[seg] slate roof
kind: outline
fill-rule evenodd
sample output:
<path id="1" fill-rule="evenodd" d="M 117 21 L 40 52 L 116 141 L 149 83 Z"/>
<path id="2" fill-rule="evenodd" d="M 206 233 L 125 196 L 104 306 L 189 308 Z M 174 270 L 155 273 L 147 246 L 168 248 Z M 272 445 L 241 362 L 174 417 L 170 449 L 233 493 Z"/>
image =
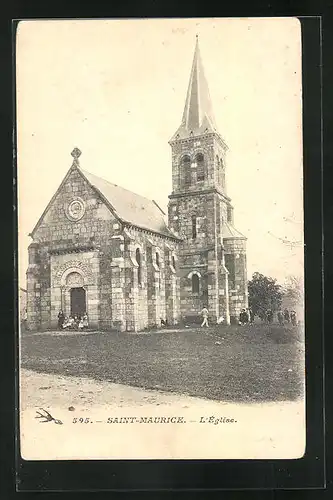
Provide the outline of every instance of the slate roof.
<path id="1" fill-rule="evenodd" d="M 93 187 L 98 190 L 110 205 L 116 214 L 123 222 L 173 238 L 178 239 L 167 227 L 163 212 L 154 201 L 146 198 L 133 192 L 123 188 L 106 180 L 79 168 L 79 170 Z"/>
<path id="2" fill-rule="evenodd" d="M 225 222 L 222 227 L 222 235 L 223 239 L 237 238 L 240 239 L 247 239 L 246 237 L 237 230 L 231 225 Z"/>
<path id="3" fill-rule="evenodd" d="M 181 125 L 170 141 L 186 138 L 192 135 L 195 136 L 213 132 L 218 134 L 210 96 L 208 85 L 206 80 L 199 47 L 198 39 L 197 37 L 193 62 L 188 87 L 185 105 Z"/>

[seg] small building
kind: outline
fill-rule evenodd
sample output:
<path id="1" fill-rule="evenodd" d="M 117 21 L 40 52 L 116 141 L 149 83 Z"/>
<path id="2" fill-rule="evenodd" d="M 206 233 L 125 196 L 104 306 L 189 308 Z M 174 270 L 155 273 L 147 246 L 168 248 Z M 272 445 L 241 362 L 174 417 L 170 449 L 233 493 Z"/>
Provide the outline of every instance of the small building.
<path id="1" fill-rule="evenodd" d="M 91 328 L 137 331 L 161 324 L 161 319 L 175 325 L 182 320 L 190 321 L 197 317 L 204 305 L 208 307 L 212 322 L 223 316 L 226 322 L 237 318 L 241 309 L 247 306 L 246 238 L 234 228 L 233 207 L 226 188 L 226 160 L 227 146 L 217 130 L 197 40 L 183 116 L 180 126 L 169 142 L 172 153 L 172 192 L 169 197 L 168 221 L 157 203 L 116 185 L 80 168 L 79 159 L 81 152 L 76 148 L 72 151 L 73 163 L 62 182 L 31 233 L 32 241 L 29 247 L 29 264 L 27 272 L 27 296 L 28 325 L 30 329 L 56 328 L 58 312 L 62 310 L 66 316 L 87 314 Z"/>

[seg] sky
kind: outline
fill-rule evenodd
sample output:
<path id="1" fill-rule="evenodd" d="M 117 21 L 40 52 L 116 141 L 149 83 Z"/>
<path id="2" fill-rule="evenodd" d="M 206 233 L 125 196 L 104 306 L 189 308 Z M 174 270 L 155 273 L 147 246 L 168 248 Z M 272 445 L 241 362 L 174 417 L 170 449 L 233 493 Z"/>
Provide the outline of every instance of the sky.
<path id="1" fill-rule="evenodd" d="M 156 201 L 165 210 L 171 189 L 171 149 L 168 142 L 180 124 L 183 111 L 197 33 L 217 126 L 229 149 L 226 160 L 226 177 L 228 193 L 235 208 L 235 227 L 247 237 L 248 277 L 257 271 L 283 282 L 288 275 L 303 276 L 303 194 L 301 55 L 301 33 L 299 20 L 291 18 L 200 19 L 23 21 L 19 23 L 16 42 L 17 148 L 19 239 L 18 257 L 19 285 L 25 287 L 25 274 L 28 263 L 27 248 L 31 241 L 29 235 L 72 163 L 71 152 L 75 146 L 81 150 L 80 165 L 87 171 Z"/>

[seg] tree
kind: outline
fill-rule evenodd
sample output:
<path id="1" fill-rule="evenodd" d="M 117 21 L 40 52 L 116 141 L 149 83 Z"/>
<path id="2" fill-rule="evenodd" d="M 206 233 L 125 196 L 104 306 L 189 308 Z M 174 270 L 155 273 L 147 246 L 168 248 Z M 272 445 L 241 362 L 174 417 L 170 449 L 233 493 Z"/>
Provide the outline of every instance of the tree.
<path id="1" fill-rule="evenodd" d="M 271 309 L 273 312 L 278 310 L 281 306 L 283 293 L 282 287 L 277 283 L 276 279 L 267 277 L 257 272 L 253 274 L 252 279 L 248 282 L 249 302 L 249 306 L 252 310 L 254 315 L 261 317 L 263 317 L 265 310 Z"/>
<path id="2" fill-rule="evenodd" d="M 286 278 L 283 288 L 283 297 L 290 305 L 290 307 L 295 307 L 302 304 L 303 300 L 304 292 L 303 277 L 291 275 Z"/>

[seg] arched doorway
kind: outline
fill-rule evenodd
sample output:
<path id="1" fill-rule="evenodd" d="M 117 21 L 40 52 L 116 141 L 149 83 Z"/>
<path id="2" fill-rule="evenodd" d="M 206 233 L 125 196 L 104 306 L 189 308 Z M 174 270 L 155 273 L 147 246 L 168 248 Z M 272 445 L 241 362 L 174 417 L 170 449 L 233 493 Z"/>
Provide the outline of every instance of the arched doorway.
<path id="1" fill-rule="evenodd" d="M 84 288 L 82 287 L 78 287 L 76 288 L 71 288 L 70 293 L 70 304 L 71 316 L 74 317 L 75 315 L 80 316 L 82 317 L 86 311 L 87 310 L 86 305 L 86 292 Z"/>

